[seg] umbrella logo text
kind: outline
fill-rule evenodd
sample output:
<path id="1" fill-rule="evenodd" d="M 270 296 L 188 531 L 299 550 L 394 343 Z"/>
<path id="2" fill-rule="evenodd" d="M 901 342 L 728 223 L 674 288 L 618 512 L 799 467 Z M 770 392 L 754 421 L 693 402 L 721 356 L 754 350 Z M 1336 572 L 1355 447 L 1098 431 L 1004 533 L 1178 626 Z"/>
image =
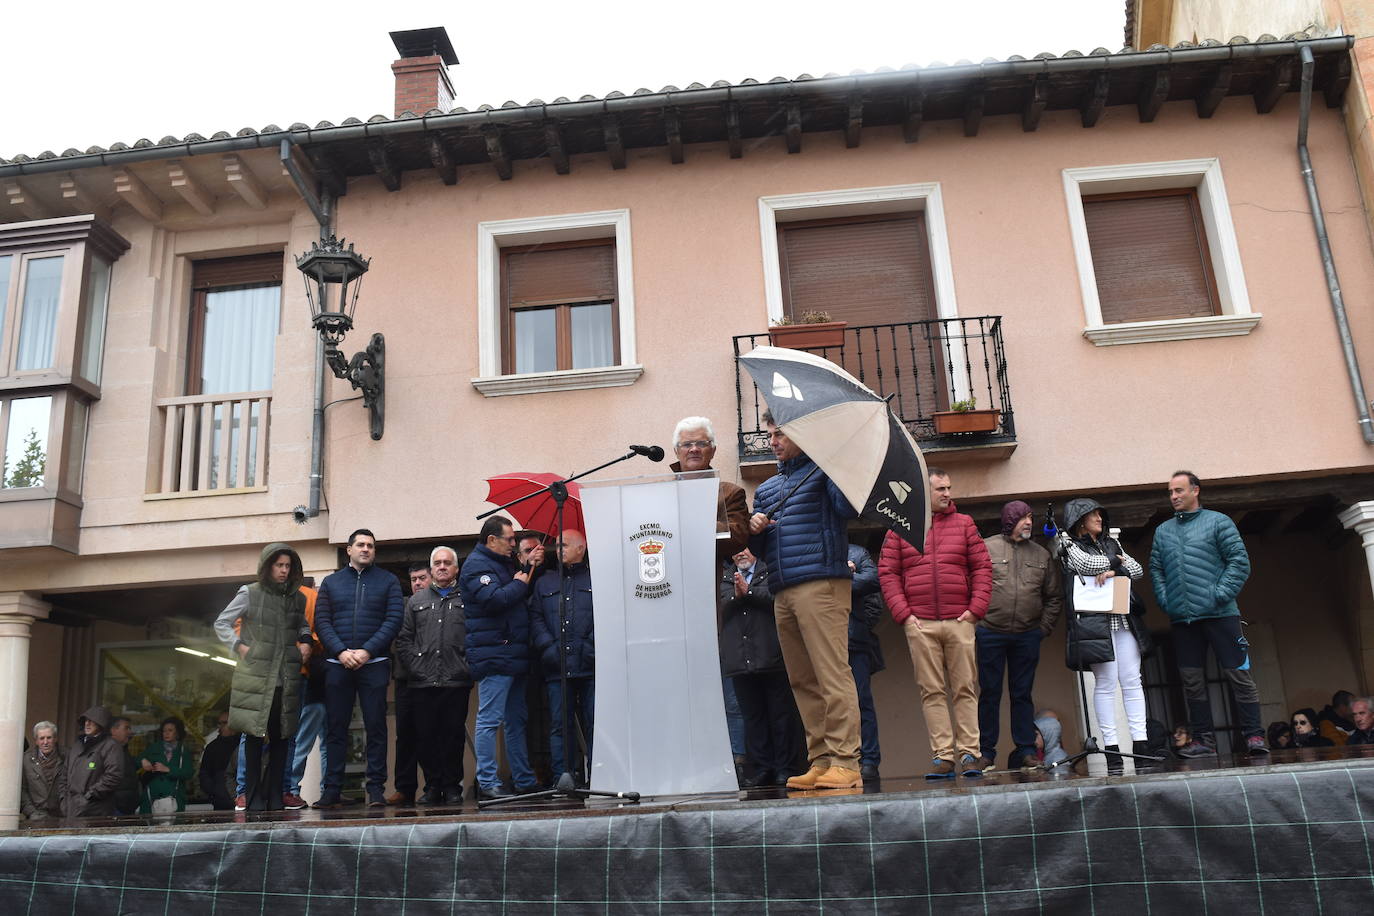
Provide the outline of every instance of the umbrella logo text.
<path id="1" fill-rule="evenodd" d="M 801 392 L 785 376 L 775 371 L 773 379 L 772 394 L 776 396 L 783 397 L 800 401 L 804 400 Z"/>
<path id="2" fill-rule="evenodd" d="M 904 481 L 890 481 L 889 486 L 899 503 L 904 503 L 912 490 L 912 487 Z"/>

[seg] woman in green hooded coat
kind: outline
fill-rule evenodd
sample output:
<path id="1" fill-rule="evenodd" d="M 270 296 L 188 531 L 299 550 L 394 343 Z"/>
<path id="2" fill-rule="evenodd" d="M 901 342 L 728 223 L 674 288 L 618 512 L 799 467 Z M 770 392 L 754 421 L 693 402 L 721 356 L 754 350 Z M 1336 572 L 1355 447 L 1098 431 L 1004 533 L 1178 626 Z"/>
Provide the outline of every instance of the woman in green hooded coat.
<path id="1" fill-rule="evenodd" d="M 245 792 L 250 810 L 280 810 L 288 741 L 298 724 L 299 672 L 310 651 L 310 628 L 305 617 L 305 597 L 300 591 L 304 570 L 298 554 L 286 543 L 267 544 L 261 553 L 257 581 L 241 588 L 215 621 L 216 633 L 238 658 L 232 681 L 229 727 L 244 734 L 246 782 Z M 262 766 L 262 748 L 264 737 L 269 743 L 266 774 Z"/>

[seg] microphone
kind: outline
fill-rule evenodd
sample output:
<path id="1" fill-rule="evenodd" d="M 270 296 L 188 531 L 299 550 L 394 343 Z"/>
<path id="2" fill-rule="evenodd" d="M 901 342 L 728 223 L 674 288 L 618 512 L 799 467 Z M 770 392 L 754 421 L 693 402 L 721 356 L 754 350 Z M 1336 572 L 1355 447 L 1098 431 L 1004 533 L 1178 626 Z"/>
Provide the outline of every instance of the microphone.
<path id="1" fill-rule="evenodd" d="M 659 446 L 631 445 L 628 447 L 633 453 L 647 457 L 654 462 L 658 462 L 662 461 L 665 455 L 663 448 Z"/>

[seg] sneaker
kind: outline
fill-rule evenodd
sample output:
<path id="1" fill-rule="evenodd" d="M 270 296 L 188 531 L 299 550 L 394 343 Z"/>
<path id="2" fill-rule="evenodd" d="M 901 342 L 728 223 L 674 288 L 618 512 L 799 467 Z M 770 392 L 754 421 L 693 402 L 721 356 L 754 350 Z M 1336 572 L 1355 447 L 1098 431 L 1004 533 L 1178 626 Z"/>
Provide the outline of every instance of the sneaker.
<path id="1" fill-rule="evenodd" d="M 862 778 L 859 771 L 841 766 L 834 766 L 827 770 L 817 778 L 814 784 L 814 789 L 850 789 L 862 786 Z"/>
<path id="2" fill-rule="evenodd" d="M 971 778 L 974 777 L 980 777 L 984 774 L 980 764 L 982 758 L 976 758 L 969 754 L 964 754 L 961 759 L 960 766 L 960 775 Z"/>
<path id="3" fill-rule="evenodd" d="M 945 760 L 938 758 L 934 758 L 932 762 L 932 767 L 931 771 L 924 775 L 926 779 L 934 779 L 953 778 L 955 766 L 952 761 Z"/>
<path id="4" fill-rule="evenodd" d="M 247 802 L 246 795 L 240 794 L 235 797 L 235 811 L 247 811 Z"/>
<path id="5" fill-rule="evenodd" d="M 815 788 L 820 777 L 826 773 L 829 767 L 817 764 L 812 766 L 807 772 L 801 775 L 790 777 L 786 782 L 786 787 L 790 789 L 802 789 L 807 790 Z"/>
<path id="6" fill-rule="evenodd" d="M 1196 758 L 1208 756 L 1216 756 L 1217 753 L 1214 747 L 1203 741 L 1195 739 L 1183 747 L 1175 749 L 1175 752 L 1178 756 L 1186 758 Z"/>
<path id="7" fill-rule="evenodd" d="M 288 810 L 299 810 L 304 808 L 308 805 L 303 799 L 296 795 L 288 793 L 284 793 L 282 797 L 282 803 L 284 808 Z"/>
<path id="8" fill-rule="evenodd" d="M 984 753 L 977 759 L 977 764 L 980 770 L 985 773 L 995 769 L 995 755 L 991 755 Z M 1020 769 L 1019 756 L 1014 752 L 1008 763 L 1008 769 Z"/>
<path id="9" fill-rule="evenodd" d="M 381 789 L 368 788 L 367 793 L 367 806 L 372 808 L 379 807 L 387 807 L 387 801 L 385 796 Z"/>
<path id="10" fill-rule="evenodd" d="M 1264 737 L 1259 735 L 1255 735 L 1247 738 L 1246 745 L 1248 753 L 1253 756 L 1268 755 L 1270 750 Z"/>

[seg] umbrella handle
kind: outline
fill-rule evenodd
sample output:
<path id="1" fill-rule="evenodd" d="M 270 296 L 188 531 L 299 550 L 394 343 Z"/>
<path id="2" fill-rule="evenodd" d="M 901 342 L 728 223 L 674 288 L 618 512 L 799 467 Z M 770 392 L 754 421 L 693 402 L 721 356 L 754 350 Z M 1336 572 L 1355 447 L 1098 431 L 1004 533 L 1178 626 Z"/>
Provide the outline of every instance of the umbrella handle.
<path id="1" fill-rule="evenodd" d="M 818 465 L 813 462 L 812 468 L 783 498 L 766 516 L 769 520 L 773 520 L 776 513 L 780 511 L 786 503 L 788 499 L 820 469 Z"/>

